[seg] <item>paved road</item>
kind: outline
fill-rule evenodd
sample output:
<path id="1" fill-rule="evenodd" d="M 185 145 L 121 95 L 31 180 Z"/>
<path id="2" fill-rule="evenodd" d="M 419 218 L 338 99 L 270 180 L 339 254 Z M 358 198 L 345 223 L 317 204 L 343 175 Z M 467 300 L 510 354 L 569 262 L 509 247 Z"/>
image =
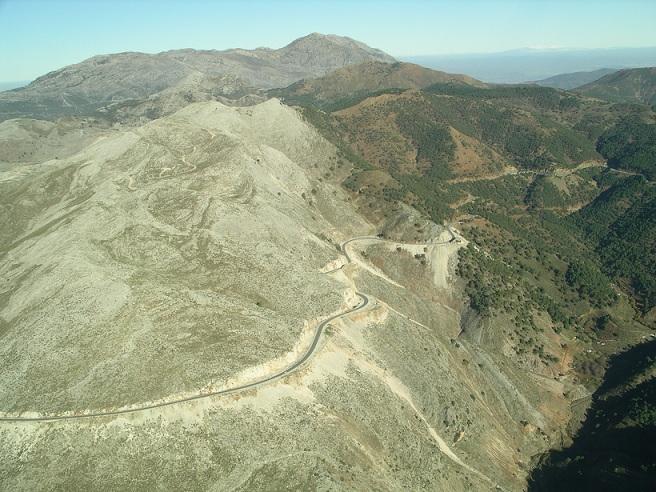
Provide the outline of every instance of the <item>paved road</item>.
<path id="1" fill-rule="evenodd" d="M 128 414 L 175 405 L 186 402 L 219 396 L 225 396 L 261 386 L 281 379 L 299 369 L 315 353 L 325 328 L 330 322 L 364 308 L 369 304 L 369 298 L 364 294 L 356 292 L 361 301 L 358 305 L 344 312 L 335 315 L 321 322 L 317 327 L 311 345 L 302 357 L 283 370 L 266 377 L 244 384 L 230 388 L 195 395 L 164 402 L 141 405 L 112 411 L 100 411 L 88 413 L 60 415 L 44 415 L 32 417 L 22 416 L 0 416 L 0 422 L 43 422 L 84 419 Z M 360 240 L 376 240 L 386 242 L 394 242 L 374 236 L 359 236 L 342 243 L 341 249 L 348 262 L 353 262 L 348 253 L 346 247 L 349 243 Z M 449 226 L 448 230 L 452 237 L 450 241 L 435 244 L 445 244 L 454 240 L 456 236 Z"/>
<path id="2" fill-rule="evenodd" d="M 366 295 L 356 292 L 361 302 L 349 310 L 335 315 L 321 322 L 317 327 L 312 343 L 302 357 L 283 370 L 266 377 L 239 386 L 164 402 L 145 405 L 113 411 L 106 411 L 75 415 L 59 415 L 32 417 L 0 417 L 0 422 L 42 422 L 84 419 L 109 416 L 113 416 L 141 412 L 147 410 L 165 407 L 191 401 L 218 396 L 225 396 L 261 386 L 283 378 L 299 369 L 315 352 L 324 330 L 328 324 L 337 319 L 365 308 L 369 304 L 369 299 Z"/>
<path id="3" fill-rule="evenodd" d="M 370 300 L 364 293 L 355 292 L 360 299 L 359 304 L 341 313 L 332 316 L 321 322 L 317 327 L 311 344 L 301 358 L 300 358 L 283 370 L 269 376 L 244 384 L 230 388 L 196 395 L 165 402 L 137 406 L 130 408 L 112 411 L 90 413 L 75 415 L 57 415 L 33 417 L 0 417 L 0 422 L 46 422 L 85 419 L 116 416 L 144 411 L 217 396 L 225 396 L 261 386 L 281 379 L 299 369 L 315 353 L 325 328 L 332 322 L 340 318 L 363 309 L 369 304 Z M 503 490 L 499 485 L 495 485 L 490 478 L 461 461 L 443 440 L 435 432 L 425 419 L 433 437 L 440 443 L 440 450 L 458 465 L 462 466 L 487 482 L 494 485 L 496 490 Z M 352 261 L 346 250 L 346 245 L 351 242 L 363 239 L 386 240 L 372 236 L 361 236 L 349 240 L 342 244 L 341 248 L 348 261 Z M 456 236 L 449 226 L 448 231 L 452 236 L 450 240 L 435 244 L 446 244 L 455 240 Z"/>
<path id="4" fill-rule="evenodd" d="M 341 244 L 341 249 L 347 260 L 350 263 L 354 260 L 350 257 L 346 248 L 347 245 L 353 242 L 361 240 L 374 240 L 382 242 L 386 242 L 396 244 L 415 244 L 438 245 L 442 245 L 450 243 L 456 240 L 457 238 L 450 225 L 446 227 L 448 231 L 452 238 L 446 241 L 429 243 L 401 243 L 401 242 L 383 238 L 376 236 L 360 236 L 352 238 L 348 240 Z M 338 270 L 340 267 L 332 271 Z"/>

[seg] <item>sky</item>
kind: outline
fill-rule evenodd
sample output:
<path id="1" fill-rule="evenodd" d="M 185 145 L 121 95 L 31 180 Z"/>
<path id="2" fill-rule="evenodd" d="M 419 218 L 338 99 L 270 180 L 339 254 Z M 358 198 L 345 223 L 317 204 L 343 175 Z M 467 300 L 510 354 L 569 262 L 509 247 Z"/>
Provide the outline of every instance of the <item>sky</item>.
<path id="1" fill-rule="evenodd" d="M 396 56 L 493 52 L 522 48 L 592 48 L 656 46 L 656 0 L 394 0 L 225 0 L 0 0 L 0 82 L 30 80 L 45 73 L 99 54 L 127 51 L 156 52 L 181 48 L 213 49 L 269 47 L 278 48 L 301 36 L 314 32 L 349 36 Z"/>

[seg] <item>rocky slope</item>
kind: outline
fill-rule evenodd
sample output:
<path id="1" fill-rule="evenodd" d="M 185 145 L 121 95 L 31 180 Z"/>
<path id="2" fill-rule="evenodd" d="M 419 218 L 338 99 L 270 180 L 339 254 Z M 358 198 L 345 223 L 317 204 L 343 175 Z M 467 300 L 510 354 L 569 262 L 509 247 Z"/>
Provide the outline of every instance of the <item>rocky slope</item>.
<path id="1" fill-rule="evenodd" d="M 94 141 L 64 157 L 31 163 L 29 174 L 10 168 L 1 174 L 0 299 L 1 376 L 0 455 L 0 485 L 13 490 L 90 488 L 99 482 L 112 489 L 177 487 L 191 490 L 292 488 L 407 490 L 446 488 L 457 490 L 522 489 L 530 456 L 549 448 L 570 412 L 563 392 L 583 391 L 572 379 L 552 379 L 550 370 L 538 365 L 528 379 L 524 367 L 503 356 L 492 334 L 479 340 L 468 332 L 477 324 L 460 316 L 466 304 L 454 282 L 456 254 L 467 243 L 403 205 L 375 226 L 355 210 L 356 203 L 339 185 L 353 166 L 294 110 L 274 99 L 248 108 L 231 108 L 215 102 L 193 104 L 169 116 L 128 130 L 103 130 Z M 311 358 L 296 372 L 270 384 L 225 396 L 202 396 L 282 369 L 306 350 L 319 321 L 354 306 L 357 291 L 367 294 L 370 303 L 363 311 L 331 321 Z M 345 251 L 337 246 L 348 238 L 375 233 L 380 227 L 390 239 L 363 238 L 350 243 Z M 75 416 L 132 408 L 136 412 L 80 419 Z M 138 409 L 191 396 L 202 398 L 159 408 Z M 64 416 L 68 420 L 39 422 L 19 419 Z M 421 238 L 412 224 L 424 224 Z"/>
<path id="2" fill-rule="evenodd" d="M 65 115 L 91 115 L 98 109 L 111 103 L 144 99 L 193 79 L 201 79 L 206 87 L 201 92 L 234 99 L 260 88 L 283 87 L 303 78 L 320 76 L 343 66 L 370 61 L 394 62 L 393 57 L 349 38 L 313 33 L 277 50 L 262 48 L 252 50 L 234 49 L 223 51 L 176 50 L 152 55 L 143 53 L 124 53 L 97 56 L 39 77 L 26 87 L 0 93 L 0 119 L 28 116 L 50 119 Z"/>
<path id="3" fill-rule="evenodd" d="M 315 145 L 312 164 L 322 163 L 322 169 L 335 154 L 292 113 L 274 100 L 249 110 L 231 111 L 215 103 L 191 107 L 133 131 L 105 135 L 70 157 L 33 165 L 28 177 L 10 170 L 3 175 L 1 252 L 3 268 L 3 347 L 5 411 L 31 404 L 45 412 L 73 406 L 114 406 L 163 397 L 170 393 L 194 389 L 199 382 L 194 375 L 201 366 L 207 380 L 230 377 L 259 360 L 272 359 L 292 349 L 301 332 L 296 320 L 310 317 L 305 309 L 327 314 L 339 307 L 341 297 L 317 269 L 332 257 L 332 248 L 315 236 L 338 225 L 343 232 L 366 227 L 333 192 L 307 175 L 304 148 Z M 188 354 L 175 362 L 157 356 L 168 351 Z M 120 373 L 125 376 L 108 387 L 97 381 Z M 336 225 L 321 219 L 321 206 Z M 221 320 L 211 314 L 220 306 L 224 313 Z M 93 351 L 78 352 L 86 343 L 93 343 Z M 32 387 L 41 387 L 40 397 L 29 394 Z M 300 289 L 305 283 L 316 286 L 312 292 Z M 69 340 L 77 339 L 82 346 L 74 350 Z M 310 197 L 318 204 L 312 208 L 302 196 Z M 31 364 L 53 369 L 43 374 Z M 15 358 L 20 352 L 25 356 L 19 364 Z"/>
<path id="4" fill-rule="evenodd" d="M 524 490 L 531 476 L 537 489 L 569 464 L 569 451 L 543 461 L 543 473 L 531 470 L 548 449 L 572 445 L 571 452 L 595 447 L 594 427 L 608 424 L 607 390 L 591 400 L 600 405 L 577 439 L 576 428 L 607 367 L 624 349 L 646 338 L 654 327 L 652 258 L 644 253 L 653 242 L 653 184 L 647 178 L 654 114 L 645 106 L 610 103 L 536 86 L 490 87 L 468 78 L 391 62 L 385 55 L 347 38 L 311 35 L 279 50 L 212 52 L 177 51 L 158 55 L 123 55 L 55 73 L 24 92 L 18 110 L 51 116 L 56 120 L 10 119 L 0 125 L 0 488 L 9 490 L 88 489 L 280 490 Z M 652 383 L 647 383 L 627 413 L 651 418 Z M 294 77 L 306 79 L 278 92 L 263 90 Z M 613 170 L 601 159 L 612 155 L 623 160 Z M 304 107 L 293 108 L 269 97 L 276 94 Z M 61 108 L 90 116 L 59 118 Z M 332 67 L 340 69 L 319 79 L 308 78 Z"/>

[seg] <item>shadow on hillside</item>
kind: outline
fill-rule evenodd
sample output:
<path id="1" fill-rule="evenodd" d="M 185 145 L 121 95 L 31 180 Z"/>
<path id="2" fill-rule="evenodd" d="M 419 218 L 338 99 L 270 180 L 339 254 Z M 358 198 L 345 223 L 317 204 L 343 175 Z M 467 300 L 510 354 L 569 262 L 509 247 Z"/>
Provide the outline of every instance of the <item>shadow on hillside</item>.
<path id="1" fill-rule="evenodd" d="M 647 379 L 630 388 L 624 386 L 656 365 L 656 339 L 630 349 L 613 357 L 610 361 L 603 383 L 595 393 L 585 421 L 570 447 L 562 450 L 552 451 L 542 457 L 540 465 L 533 471 L 529 480 L 529 491 L 656 491 L 656 378 Z"/>

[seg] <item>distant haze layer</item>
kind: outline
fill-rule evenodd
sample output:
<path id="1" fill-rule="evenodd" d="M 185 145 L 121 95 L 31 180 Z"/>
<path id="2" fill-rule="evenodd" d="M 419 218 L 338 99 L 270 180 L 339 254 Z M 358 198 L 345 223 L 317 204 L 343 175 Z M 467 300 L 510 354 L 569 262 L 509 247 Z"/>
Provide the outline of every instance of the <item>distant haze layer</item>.
<path id="1" fill-rule="evenodd" d="M 30 81 L 3 81 L 5 82 L 0 82 L 0 91 L 4 91 L 25 86 L 25 85 L 29 84 Z"/>
<path id="2" fill-rule="evenodd" d="M 584 50 L 516 50 L 498 53 L 451 55 L 434 55 L 402 57 L 403 61 L 408 61 L 428 67 L 452 73 L 463 73 L 486 82 L 499 83 L 518 83 L 543 79 L 563 73 L 596 70 L 602 68 L 626 68 L 656 66 L 656 47 L 649 48 L 627 48 Z"/>

